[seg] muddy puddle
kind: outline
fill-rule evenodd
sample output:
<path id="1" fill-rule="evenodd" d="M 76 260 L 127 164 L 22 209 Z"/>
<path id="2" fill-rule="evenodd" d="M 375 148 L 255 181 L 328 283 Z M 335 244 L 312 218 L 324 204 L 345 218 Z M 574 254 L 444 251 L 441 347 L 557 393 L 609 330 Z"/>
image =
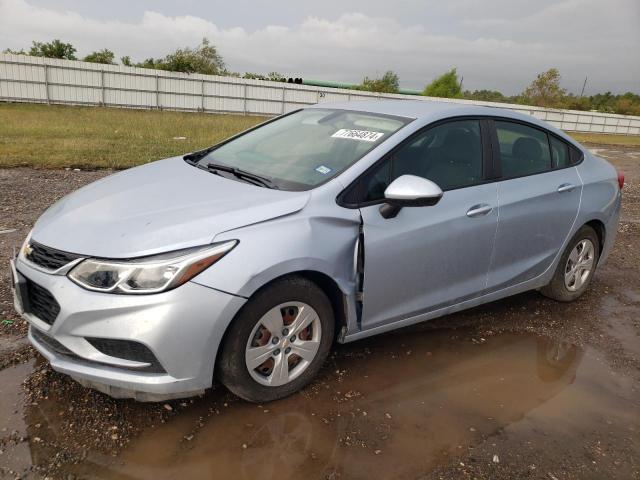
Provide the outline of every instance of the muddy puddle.
<path id="1" fill-rule="evenodd" d="M 504 334 L 476 339 L 460 330 L 401 332 L 338 347 L 333 357 L 317 381 L 299 395 L 266 405 L 255 405 L 236 400 L 219 387 L 175 415 L 167 423 L 146 429 L 116 456 L 90 451 L 83 453 L 81 462 L 62 466 L 61 478 L 140 479 L 211 478 L 262 479 L 329 478 L 417 478 L 482 444 L 486 447 L 477 461 L 491 462 L 503 455 L 492 439 L 512 433 L 521 437 L 542 430 L 551 442 L 577 441 L 583 431 L 598 429 L 619 430 L 622 435 L 637 436 L 640 410 L 632 381 L 613 372 L 596 351 L 581 349 L 568 343 L 528 334 Z M 2 468 L 19 472 L 52 454 L 51 447 L 66 442 L 59 425 L 60 398 L 21 406 L 20 382 L 32 367 L 29 363 L 0 372 L 1 405 L 3 436 L 9 431 L 18 432 L 0 457 Z"/>
<path id="2" fill-rule="evenodd" d="M 32 463 L 30 447 L 27 438 L 27 422 L 22 415 L 25 410 L 22 383 L 32 370 L 34 361 L 0 370 L 0 478 L 16 478 L 15 472 L 23 472 L 29 469 Z"/>

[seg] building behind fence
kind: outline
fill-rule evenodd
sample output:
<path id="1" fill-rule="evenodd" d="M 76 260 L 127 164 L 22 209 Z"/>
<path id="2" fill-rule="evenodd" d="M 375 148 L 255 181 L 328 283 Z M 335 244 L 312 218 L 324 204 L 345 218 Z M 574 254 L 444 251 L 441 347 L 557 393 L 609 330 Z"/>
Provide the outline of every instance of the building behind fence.
<path id="1" fill-rule="evenodd" d="M 640 135 L 640 117 L 596 112 L 550 109 L 538 107 L 457 99 L 447 99 L 379 93 L 237 78 L 173 72 L 116 65 L 107 65 L 75 61 L 8 54 L 0 54 L 0 101 L 57 104 L 94 105 L 148 109 L 161 109 L 218 113 L 235 113 L 255 115 L 279 115 L 309 104 L 340 101 L 375 99 L 397 99 L 431 101 L 444 101 L 504 108 L 532 115 L 567 131 L 636 135 Z"/>

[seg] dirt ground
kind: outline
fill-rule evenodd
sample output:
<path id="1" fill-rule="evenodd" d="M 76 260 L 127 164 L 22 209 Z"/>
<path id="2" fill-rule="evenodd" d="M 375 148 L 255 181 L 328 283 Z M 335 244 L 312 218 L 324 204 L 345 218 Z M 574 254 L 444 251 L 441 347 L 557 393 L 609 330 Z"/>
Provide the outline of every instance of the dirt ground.
<path id="1" fill-rule="evenodd" d="M 593 150 L 626 172 L 623 209 L 616 245 L 606 264 L 599 270 L 589 291 L 577 302 L 562 305 L 530 292 L 423 324 L 350 344 L 337 346 L 317 380 L 298 395 L 266 405 L 253 405 L 239 400 L 218 385 L 202 397 L 157 404 L 112 399 L 56 373 L 25 342 L 26 325 L 13 312 L 7 269 L 2 267 L 0 289 L 0 478 L 170 478 L 353 479 L 384 478 L 429 479 L 471 478 L 504 479 L 640 479 L 640 191 L 640 149 L 592 146 Z M 0 169 L 0 262 L 4 265 L 42 211 L 61 196 L 109 173 L 104 171 Z"/>

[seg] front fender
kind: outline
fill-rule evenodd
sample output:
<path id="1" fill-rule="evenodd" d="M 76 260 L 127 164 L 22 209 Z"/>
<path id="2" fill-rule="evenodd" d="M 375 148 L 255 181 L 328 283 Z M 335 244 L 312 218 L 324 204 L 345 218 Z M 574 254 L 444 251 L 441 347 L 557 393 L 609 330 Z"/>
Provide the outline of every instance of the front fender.
<path id="1" fill-rule="evenodd" d="M 281 276 L 302 271 L 319 272 L 333 279 L 347 299 L 349 312 L 355 312 L 355 301 L 356 279 L 354 256 L 359 229 L 360 220 L 358 211 L 338 208 L 335 210 L 342 216 L 313 216 L 302 212 L 219 234 L 215 239 L 216 242 L 233 239 L 239 240 L 238 246 L 217 263 L 191 280 L 202 285 L 245 298 L 249 298 L 260 288 Z"/>

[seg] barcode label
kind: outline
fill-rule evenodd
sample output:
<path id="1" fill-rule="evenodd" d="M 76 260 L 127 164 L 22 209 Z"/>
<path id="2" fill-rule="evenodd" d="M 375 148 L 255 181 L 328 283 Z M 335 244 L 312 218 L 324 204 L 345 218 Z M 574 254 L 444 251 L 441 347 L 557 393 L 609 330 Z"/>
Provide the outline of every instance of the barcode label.
<path id="1" fill-rule="evenodd" d="M 375 142 L 384 135 L 384 133 L 378 132 L 358 130 L 346 129 L 341 129 L 332 135 L 333 138 L 340 138 L 356 140 L 370 142 Z"/>

